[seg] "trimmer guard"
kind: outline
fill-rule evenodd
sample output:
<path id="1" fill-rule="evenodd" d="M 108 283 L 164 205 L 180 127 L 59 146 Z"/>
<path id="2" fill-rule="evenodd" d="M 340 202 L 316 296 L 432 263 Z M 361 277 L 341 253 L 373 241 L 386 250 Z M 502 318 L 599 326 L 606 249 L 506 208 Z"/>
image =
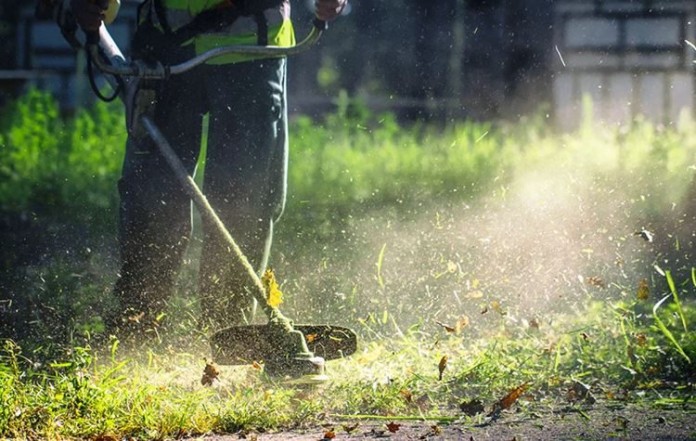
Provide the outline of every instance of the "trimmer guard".
<path id="1" fill-rule="evenodd" d="M 273 360 L 283 356 L 283 343 L 274 341 L 278 336 L 278 331 L 267 325 L 248 325 L 244 326 L 236 326 L 224 329 L 213 335 L 211 339 L 211 344 L 214 361 L 221 365 L 240 365 Z M 309 349 L 316 356 L 329 360 L 346 357 L 356 352 L 357 348 L 357 336 L 351 329 L 330 325 L 299 325 L 293 324 L 294 330 L 299 331 L 304 335 Z"/>

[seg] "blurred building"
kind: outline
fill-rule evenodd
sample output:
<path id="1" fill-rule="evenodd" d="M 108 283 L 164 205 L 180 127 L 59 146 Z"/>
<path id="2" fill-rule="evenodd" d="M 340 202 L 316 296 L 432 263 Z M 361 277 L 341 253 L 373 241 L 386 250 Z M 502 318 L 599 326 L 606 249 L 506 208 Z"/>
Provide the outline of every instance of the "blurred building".
<path id="1" fill-rule="evenodd" d="M 35 18 L 35 1 L 22 1 L 20 2 L 4 2 L 2 25 L 11 32 L 7 36 L 11 41 L 2 44 L 2 57 L 3 61 L 0 65 L 0 104 L 18 95 L 28 87 L 32 86 L 51 91 L 64 109 L 72 109 L 79 105 L 83 105 L 93 101 L 92 93 L 85 74 L 85 58 L 67 44 L 54 20 L 39 20 Z M 139 0 L 123 0 L 117 21 L 108 27 L 111 34 L 122 49 L 128 50 L 131 36 L 135 28 L 135 17 Z"/>
<path id="2" fill-rule="evenodd" d="M 352 94 L 365 96 L 370 107 L 392 110 L 408 118 L 514 118 L 543 111 L 565 128 L 572 128 L 582 119 L 584 96 L 592 99 L 595 117 L 608 122 L 622 123 L 641 113 L 663 124 L 673 121 L 684 111 L 694 114 L 696 94 L 696 48 L 689 47 L 689 42 L 696 44 L 696 0 L 437 0 L 353 0 L 353 12 L 326 35 L 326 43 L 292 60 L 290 90 L 294 113 L 330 110 L 337 92 L 341 87 Z M 85 62 L 64 41 L 54 23 L 33 19 L 34 1 L 0 0 L 0 97 L 1 103 L 32 84 L 52 91 L 67 110 L 93 100 L 84 72 Z M 139 0 L 122 0 L 123 7 L 116 22 L 108 28 L 121 48 L 127 53 Z M 299 36 L 306 31 L 302 28 L 311 18 L 306 7 L 295 9 Z M 292 1 L 295 6 L 312 3 Z"/>
<path id="3" fill-rule="evenodd" d="M 557 2 L 555 9 L 553 100 L 556 119 L 564 127 L 570 128 L 576 125 L 583 115 L 583 96 L 592 99 L 594 118 L 611 123 L 624 123 L 639 115 L 644 115 L 656 122 L 669 123 L 677 120 L 682 112 L 689 112 L 693 117 L 696 97 L 696 75 L 696 0 L 653 0 L 649 1 L 607 0 L 599 1 L 577 0 L 563 0 Z"/>

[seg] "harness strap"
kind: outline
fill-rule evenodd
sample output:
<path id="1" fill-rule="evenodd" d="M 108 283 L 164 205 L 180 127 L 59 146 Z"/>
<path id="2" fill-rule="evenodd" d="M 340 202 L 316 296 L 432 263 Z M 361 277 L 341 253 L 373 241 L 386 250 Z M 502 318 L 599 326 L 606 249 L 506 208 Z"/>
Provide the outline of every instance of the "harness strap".
<path id="1" fill-rule="evenodd" d="M 162 30 L 174 45 L 178 46 L 201 34 L 219 31 L 231 25 L 241 16 L 251 16 L 255 21 L 257 28 L 257 44 L 264 46 L 268 44 L 268 20 L 265 14 L 265 10 L 281 5 L 283 0 L 255 0 L 235 1 L 227 0 L 215 8 L 201 12 L 189 23 L 177 29 L 173 30 L 168 22 L 164 0 L 151 0 L 156 18 L 152 16 L 152 9 L 148 18 L 152 22 L 156 19 Z"/>
<path id="2" fill-rule="evenodd" d="M 263 46 L 268 46 L 268 22 L 265 13 L 263 11 L 255 13 L 253 17 L 256 23 L 257 27 L 257 41 L 258 45 Z"/>

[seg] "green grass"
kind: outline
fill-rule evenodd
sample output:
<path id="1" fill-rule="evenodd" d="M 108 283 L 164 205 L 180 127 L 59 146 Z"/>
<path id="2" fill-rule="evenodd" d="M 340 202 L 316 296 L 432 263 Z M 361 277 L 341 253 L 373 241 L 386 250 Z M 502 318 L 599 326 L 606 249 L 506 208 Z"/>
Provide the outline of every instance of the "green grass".
<path id="1" fill-rule="evenodd" d="M 51 98 L 33 91 L 2 114 L 0 138 L 0 210 L 8 214 L 29 217 L 49 230 L 63 224 L 100 225 L 98 237 L 81 237 L 66 255 L 50 254 L 21 268 L 0 267 L 22 275 L 15 287 L 12 308 L 31 313 L 22 324 L 22 341 L 5 340 L 0 355 L 0 437 L 65 439 L 132 436 L 138 439 L 163 439 L 210 432 L 297 427 L 340 415 L 478 422 L 485 416 L 464 416 L 459 404 L 480 399 L 488 412 L 507 392 L 526 383 L 528 390 L 516 405 L 530 411 L 539 406 L 575 406 L 573 385 L 586 384 L 595 400 L 644 401 L 655 404 L 688 400 L 693 393 L 696 354 L 692 220 L 692 182 L 696 161 L 696 126 L 688 119 L 663 128 L 641 120 L 622 128 L 586 123 L 574 133 L 555 133 L 543 118 L 523 120 L 516 124 L 456 122 L 443 126 L 397 123 L 391 115 L 373 115 L 357 102 L 341 99 L 338 112 L 319 122 L 300 117 L 293 122 L 288 207 L 278 227 L 272 262 L 286 299 L 282 310 L 304 322 L 331 322 L 356 328 L 361 336 L 361 352 L 346 360 L 330 363 L 331 383 L 313 390 L 298 390 L 272 382 L 252 367 L 222 368 L 221 383 L 212 388 L 200 386 L 207 329 L 199 327 L 193 281 L 195 252 L 189 257 L 178 294 L 171 302 L 161 337 L 135 355 L 116 346 L 91 346 L 90 335 L 102 332 L 101 314 L 110 308 L 110 288 L 117 270 L 111 253 L 116 183 L 124 142 L 121 109 L 102 105 L 71 117 L 60 117 Z M 459 321 L 463 330 L 457 335 L 447 333 L 437 322 L 453 325 Z M 442 381 L 438 381 L 438 363 L 446 354 L 449 361 Z M 644 227 L 656 235 L 651 243 L 634 234 Z"/>
<path id="2" fill-rule="evenodd" d="M 359 353 L 348 359 L 328 364 L 333 381 L 313 389 L 298 389 L 269 381 L 260 371 L 250 367 L 223 367 L 218 385 L 206 388 L 199 384 L 204 359 L 183 351 L 169 352 L 164 347 L 150 346 L 148 354 L 130 358 L 116 351 L 98 358 L 91 350 L 75 346 L 58 359 L 37 361 L 38 354 L 27 354 L 8 340 L 0 353 L 0 436 L 58 439 L 105 436 L 159 439 L 206 433 L 245 430 L 272 430 L 323 422 L 327 418 L 387 417 L 393 419 L 428 419 L 447 422 L 457 420 L 470 424 L 481 420 L 508 391 L 524 383 L 529 387 L 517 404 L 522 409 L 571 406 L 586 403 L 568 397 L 576 381 L 588 385 L 594 400 L 616 402 L 687 400 L 693 393 L 693 368 L 674 368 L 680 357 L 672 343 L 638 311 L 650 305 L 595 303 L 576 314 L 544 318 L 538 327 L 520 324 L 508 317 L 497 317 L 500 326 L 489 334 L 473 338 L 466 328 L 460 336 L 446 333 L 425 334 L 415 326 L 404 337 L 364 343 Z M 673 326 L 674 335 L 692 358 L 696 353 L 696 342 L 691 334 Z M 480 399 L 486 409 L 483 414 L 467 416 L 459 409 L 462 403 Z M 442 380 L 438 380 L 438 362 L 444 354 L 450 358 Z M 693 319 L 696 313 L 690 305 L 682 310 Z"/>

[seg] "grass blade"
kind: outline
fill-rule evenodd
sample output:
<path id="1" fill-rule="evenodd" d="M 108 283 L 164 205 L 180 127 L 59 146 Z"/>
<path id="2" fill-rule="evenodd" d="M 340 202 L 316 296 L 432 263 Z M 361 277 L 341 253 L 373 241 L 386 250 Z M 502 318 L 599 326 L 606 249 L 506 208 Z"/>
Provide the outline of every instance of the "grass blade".
<path id="1" fill-rule="evenodd" d="M 384 288 L 384 281 L 382 275 L 382 266 L 385 252 L 387 244 L 385 243 L 382 247 L 379 253 L 377 263 L 376 262 L 377 270 L 377 277 L 380 288 Z"/>
<path id="2" fill-rule="evenodd" d="M 666 326 L 658 316 L 657 311 L 662 304 L 670 297 L 674 294 L 668 294 L 655 304 L 653 308 L 653 316 L 658 328 L 673 345 L 680 355 L 682 355 L 689 364 L 692 364 L 690 359 L 669 329 Z"/>
<path id="3" fill-rule="evenodd" d="M 670 271 L 666 271 L 665 275 L 676 305 L 678 314 L 680 318 L 685 332 L 688 332 L 688 328 L 683 310 L 676 288 L 675 284 Z"/>

